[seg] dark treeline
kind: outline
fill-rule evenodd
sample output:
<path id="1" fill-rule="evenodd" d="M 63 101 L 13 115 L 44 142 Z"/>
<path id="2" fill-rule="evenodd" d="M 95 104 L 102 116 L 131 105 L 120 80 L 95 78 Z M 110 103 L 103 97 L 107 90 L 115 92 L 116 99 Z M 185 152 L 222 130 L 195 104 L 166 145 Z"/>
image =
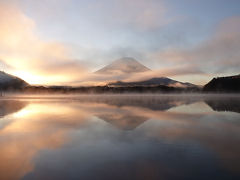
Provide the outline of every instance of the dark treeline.
<path id="1" fill-rule="evenodd" d="M 208 83 L 203 87 L 203 92 L 207 92 L 222 93 L 239 93 L 240 91 L 240 75 L 238 75 L 234 76 L 222 77 L 214 78 Z"/>
<path id="2" fill-rule="evenodd" d="M 22 92 L 27 93 L 174 93 L 193 92 L 200 92 L 200 89 L 196 88 L 180 88 L 170 87 L 162 85 L 157 85 L 159 86 L 141 86 L 121 87 L 99 86 L 81 87 L 58 86 L 47 87 L 43 86 L 28 86 L 23 89 L 22 88 Z"/>
<path id="3" fill-rule="evenodd" d="M 110 85 L 100 86 L 87 86 L 89 87 L 82 86 L 78 87 L 66 86 L 33 86 L 18 78 L 13 78 L 8 81 L 0 83 L 0 92 L 9 92 L 32 93 L 83 93 L 98 93 L 96 94 L 105 93 L 120 93 L 118 94 L 125 93 L 202 93 L 240 93 L 240 75 L 235 76 L 223 77 L 214 78 L 202 88 L 197 86 L 187 87 L 188 88 L 178 87 L 174 87 L 166 85 L 147 85 L 115 86 Z"/>
<path id="4" fill-rule="evenodd" d="M 2 84 L 0 81 L 0 91 L 21 91 L 27 87 L 31 85 L 28 84 L 24 81 L 20 79 L 13 79 L 11 80 L 6 82 L 2 82 Z"/>

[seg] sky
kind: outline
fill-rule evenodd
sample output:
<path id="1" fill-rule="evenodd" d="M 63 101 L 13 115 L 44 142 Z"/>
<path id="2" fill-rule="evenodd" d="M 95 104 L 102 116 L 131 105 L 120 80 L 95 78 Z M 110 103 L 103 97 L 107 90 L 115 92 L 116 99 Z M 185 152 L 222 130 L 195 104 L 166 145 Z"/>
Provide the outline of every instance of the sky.
<path id="1" fill-rule="evenodd" d="M 74 85 L 81 81 L 96 83 L 95 79 L 103 79 L 92 75 L 93 72 L 122 57 L 132 57 L 153 70 L 151 76 L 166 76 L 181 81 L 203 85 L 214 77 L 239 74 L 240 60 L 240 0 L 234 0 L 117 0 L 43 0 L 39 1 L 33 0 L 0 0 L 0 70 L 17 76 L 32 84 L 55 85 Z M 142 80 L 144 76 L 140 75 L 138 80 Z"/>

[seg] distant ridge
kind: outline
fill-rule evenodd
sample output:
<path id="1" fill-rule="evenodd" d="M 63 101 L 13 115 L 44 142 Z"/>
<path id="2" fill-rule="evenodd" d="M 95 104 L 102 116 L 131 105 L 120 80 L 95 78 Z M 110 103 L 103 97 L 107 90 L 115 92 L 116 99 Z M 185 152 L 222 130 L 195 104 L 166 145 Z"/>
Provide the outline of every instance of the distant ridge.
<path id="1" fill-rule="evenodd" d="M 117 74 L 132 73 L 136 73 L 141 72 L 150 71 L 150 69 L 143 65 L 133 58 L 129 57 L 123 57 L 123 58 L 115 60 L 115 61 L 99 70 L 94 73 L 103 74 Z"/>
<path id="2" fill-rule="evenodd" d="M 206 92 L 220 92 L 224 93 L 225 92 L 230 93 L 228 92 L 239 93 L 240 91 L 240 74 L 235 76 L 220 77 L 214 78 L 208 83 L 203 87 L 203 91 Z"/>
<path id="3" fill-rule="evenodd" d="M 147 80 L 141 81 L 131 82 L 127 82 L 119 81 L 107 84 L 110 86 L 124 87 L 135 86 L 155 86 L 162 85 L 176 87 L 181 87 L 185 88 L 190 87 L 197 87 L 199 86 L 189 83 L 185 83 L 181 82 L 165 77 L 162 77 L 158 78 L 152 78 Z"/>

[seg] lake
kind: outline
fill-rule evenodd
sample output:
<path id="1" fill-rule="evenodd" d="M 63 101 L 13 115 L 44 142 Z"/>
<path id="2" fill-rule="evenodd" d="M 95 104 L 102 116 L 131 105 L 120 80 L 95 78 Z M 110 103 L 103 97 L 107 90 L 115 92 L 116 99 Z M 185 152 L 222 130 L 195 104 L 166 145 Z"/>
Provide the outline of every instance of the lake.
<path id="1" fill-rule="evenodd" d="M 10 96 L 0 97 L 0 180 L 7 180 L 30 180 L 34 179 L 41 180 L 78 180 L 125 179 L 129 180 L 142 179 L 146 180 L 201 179 L 219 180 L 240 179 L 240 96 L 234 95 L 134 95 L 82 95 L 76 96 L 72 95 L 60 96 Z"/>

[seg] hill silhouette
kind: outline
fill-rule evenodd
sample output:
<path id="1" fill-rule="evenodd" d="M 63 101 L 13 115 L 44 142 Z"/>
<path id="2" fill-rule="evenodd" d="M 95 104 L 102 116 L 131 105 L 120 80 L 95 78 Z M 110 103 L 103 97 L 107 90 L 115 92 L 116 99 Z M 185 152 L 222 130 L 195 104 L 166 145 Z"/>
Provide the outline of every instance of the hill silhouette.
<path id="1" fill-rule="evenodd" d="M 240 91 L 240 75 L 238 75 L 234 76 L 222 77 L 214 78 L 208 83 L 203 87 L 203 92 L 216 92 L 225 93 L 223 92 L 230 93 L 239 93 Z"/>
<path id="2" fill-rule="evenodd" d="M 1 91 L 5 90 L 3 91 L 12 90 L 20 90 L 28 86 L 29 84 L 23 80 L 17 77 L 6 73 L 2 71 L 0 71 L 0 89 Z"/>

